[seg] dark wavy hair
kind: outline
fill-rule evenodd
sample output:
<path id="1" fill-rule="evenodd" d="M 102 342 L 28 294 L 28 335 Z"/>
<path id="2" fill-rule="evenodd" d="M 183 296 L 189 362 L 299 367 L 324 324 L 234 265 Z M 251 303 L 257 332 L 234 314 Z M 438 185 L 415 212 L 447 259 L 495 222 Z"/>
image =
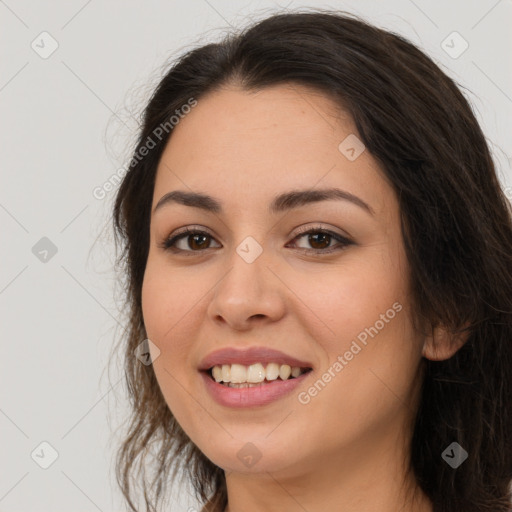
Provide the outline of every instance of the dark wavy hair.
<path id="1" fill-rule="evenodd" d="M 411 274 L 411 292 L 417 329 L 443 325 L 455 333 L 467 333 L 467 341 L 451 358 L 441 361 L 424 360 L 424 379 L 411 442 L 410 469 L 437 512 L 507 512 L 511 511 L 512 440 L 512 208 L 500 186 L 487 141 L 461 88 L 416 46 L 399 35 L 380 29 L 352 14 L 317 9 L 313 11 L 275 14 L 239 31 L 226 34 L 222 41 L 191 49 L 174 62 L 156 88 L 144 111 L 142 126 L 130 166 L 117 192 L 113 213 L 117 261 L 123 268 L 125 299 L 129 318 L 128 333 L 123 338 L 124 367 L 131 408 L 129 430 L 116 455 L 116 479 L 132 511 L 137 509 L 132 500 L 134 469 L 149 467 L 148 450 L 153 447 L 153 479 L 142 478 L 145 505 L 151 512 L 165 495 L 168 482 L 175 482 L 179 470 L 189 478 L 203 510 L 223 511 L 228 499 L 224 470 L 212 463 L 192 442 L 174 418 L 163 397 L 151 365 L 141 364 L 132 354 L 146 336 L 141 307 L 141 290 L 149 246 L 150 211 L 157 167 L 171 130 L 159 139 L 154 132 L 193 97 L 199 102 L 206 93 L 234 84 L 250 92 L 278 84 L 306 86 L 326 95 L 351 114 L 365 147 L 381 165 L 398 198 L 403 239 Z M 440 455 L 455 440 L 468 452 L 468 458 L 456 470 L 449 466 Z M 141 151 L 151 137 L 155 144 L 149 151 Z"/>

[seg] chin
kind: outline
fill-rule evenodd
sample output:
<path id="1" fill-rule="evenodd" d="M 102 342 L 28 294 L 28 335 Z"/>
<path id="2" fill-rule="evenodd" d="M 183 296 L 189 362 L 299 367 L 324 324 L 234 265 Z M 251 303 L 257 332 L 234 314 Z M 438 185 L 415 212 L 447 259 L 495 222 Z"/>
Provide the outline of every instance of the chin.
<path id="1" fill-rule="evenodd" d="M 210 446 L 201 450 L 209 460 L 227 472 L 232 471 L 251 474 L 283 471 L 296 464 L 301 458 L 297 452 L 296 447 L 286 446 L 285 439 L 277 437 L 272 441 L 265 438 L 271 430 L 266 429 L 266 435 L 248 437 L 242 441 L 243 436 L 216 443 L 216 447 Z M 231 432 L 235 437 L 237 432 Z"/>

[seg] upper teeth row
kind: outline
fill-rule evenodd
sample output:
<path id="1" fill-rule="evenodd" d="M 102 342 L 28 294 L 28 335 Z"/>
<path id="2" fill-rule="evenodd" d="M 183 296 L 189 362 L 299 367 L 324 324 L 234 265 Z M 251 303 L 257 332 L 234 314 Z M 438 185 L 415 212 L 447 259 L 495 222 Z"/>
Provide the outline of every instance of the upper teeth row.
<path id="1" fill-rule="evenodd" d="M 266 368 L 260 363 L 256 363 L 248 366 L 237 364 L 231 364 L 217 365 L 212 368 L 212 374 L 216 382 L 222 381 L 226 383 L 242 383 L 246 382 L 251 383 L 258 383 L 265 380 L 270 381 L 276 380 L 279 376 L 282 380 L 287 380 L 290 376 L 297 377 L 301 374 L 301 367 L 292 367 L 286 364 L 279 365 L 278 363 L 268 363 Z"/>

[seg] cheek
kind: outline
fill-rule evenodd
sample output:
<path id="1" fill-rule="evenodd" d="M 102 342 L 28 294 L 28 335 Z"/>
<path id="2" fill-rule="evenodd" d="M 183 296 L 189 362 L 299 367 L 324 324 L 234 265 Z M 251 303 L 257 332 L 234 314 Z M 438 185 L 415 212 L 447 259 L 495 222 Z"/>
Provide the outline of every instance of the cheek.
<path id="1" fill-rule="evenodd" d="M 179 330 L 183 328 L 183 323 L 179 321 L 186 315 L 187 303 L 181 292 L 177 294 L 175 283 L 166 275 L 165 270 L 149 261 L 144 277 L 142 289 L 142 312 L 147 336 L 158 349 L 158 357 L 153 359 L 153 368 L 166 400 L 171 400 L 176 388 L 175 378 L 182 379 L 181 373 L 185 367 L 183 359 L 187 349 L 178 341 L 188 337 L 177 337 Z"/>
<path id="2" fill-rule="evenodd" d="M 308 323 L 312 337 L 322 344 L 326 357 L 316 378 L 299 398 L 299 409 L 315 419 L 315 424 L 308 423 L 315 435 L 323 438 L 326 445 L 333 446 L 356 439 L 364 433 L 378 432 L 382 425 L 390 425 L 404 412 L 404 404 L 409 402 L 420 358 L 406 308 L 406 296 L 403 292 L 401 276 L 379 270 L 374 265 L 373 270 L 361 268 L 356 272 L 352 266 L 350 273 L 338 272 L 337 277 L 323 281 L 313 280 L 304 283 L 304 288 L 298 295 L 306 293 L 308 307 L 314 314 L 310 313 Z M 342 411 L 341 415 L 333 415 L 332 410 Z M 326 290 L 327 283 L 332 287 Z"/>
<path id="3" fill-rule="evenodd" d="M 187 403 L 187 394 L 183 391 L 189 387 L 190 372 L 189 368 L 190 364 L 187 358 L 189 354 L 189 340 L 193 339 L 192 326 L 188 323 L 192 306 L 197 303 L 197 297 L 185 291 L 171 274 L 163 265 L 156 261 L 148 260 L 142 288 L 142 310 L 147 336 L 159 349 L 158 357 L 153 360 L 153 369 L 165 400 L 169 408 L 175 417 L 180 419 L 188 415 L 190 407 Z"/>
<path id="4" fill-rule="evenodd" d="M 301 272 L 301 279 L 295 279 L 294 290 L 304 303 L 310 327 L 317 331 L 318 339 L 328 343 L 326 348 L 331 355 L 338 354 L 354 338 L 365 329 L 379 322 L 381 315 L 385 315 L 387 320 L 385 329 L 388 330 L 395 321 L 396 311 L 393 307 L 394 303 L 404 304 L 406 291 L 403 272 L 392 262 L 391 255 L 383 253 L 384 248 L 376 246 L 374 251 L 366 251 L 364 259 L 355 252 L 341 263 L 319 273 Z"/>
<path id="5" fill-rule="evenodd" d="M 142 289 L 142 311 L 147 333 L 149 338 L 153 337 L 156 342 L 162 344 L 168 339 L 172 338 L 174 332 L 178 329 L 182 320 L 201 296 L 201 291 L 197 289 L 196 283 L 183 279 L 178 272 L 170 272 L 165 263 L 150 257 L 145 271 Z"/>
<path id="6" fill-rule="evenodd" d="M 165 281 L 156 277 L 158 273 L 153 270 L 153 266 L 149 262 L 144 277 L 141 296 L 142 302 L 142 312 L 148 338 L 152 340 L 158 344 L 162 338 L 162 332 L 166 325 L 170 321 L 166 317 L 171 305 L 169 299 L 169 294 L 166 289 Z"/>

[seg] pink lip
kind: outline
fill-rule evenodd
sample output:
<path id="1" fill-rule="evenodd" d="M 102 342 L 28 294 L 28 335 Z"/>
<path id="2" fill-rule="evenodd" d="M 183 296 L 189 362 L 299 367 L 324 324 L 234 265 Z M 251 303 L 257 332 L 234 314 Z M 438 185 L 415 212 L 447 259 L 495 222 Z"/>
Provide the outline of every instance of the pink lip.
<path id="1" fill-rule="evenodd" d="M 214 400 L 221 405 L 229 407 L 248 407 L 266 405 L 284 396 L 289 394 L 301 384 L 311 372 L 304 373 L 298 377 L 288 380 L 282 381 L 278 379 L 267 384 L 250 388 L 231 388 L 216 382 L 211 377 L 205 370 L 200 372 L 208 391 Z"/>
<path id="2" fill-rule="evenodd" d="M 246 366 L 257 363 L 269 363 L 274 362 L 280 364 L 287 364 L 293 367 L 312 368 L 312 364 L 292 357 L 280 351 L 266 347 L 251 347 L 247 349 L 240 349 L 230 348 L 220 349 L 211 353 L 204 358 L 199 365 L 198 370 L 207 370 L 217 365 L 238 363 Z"/>

